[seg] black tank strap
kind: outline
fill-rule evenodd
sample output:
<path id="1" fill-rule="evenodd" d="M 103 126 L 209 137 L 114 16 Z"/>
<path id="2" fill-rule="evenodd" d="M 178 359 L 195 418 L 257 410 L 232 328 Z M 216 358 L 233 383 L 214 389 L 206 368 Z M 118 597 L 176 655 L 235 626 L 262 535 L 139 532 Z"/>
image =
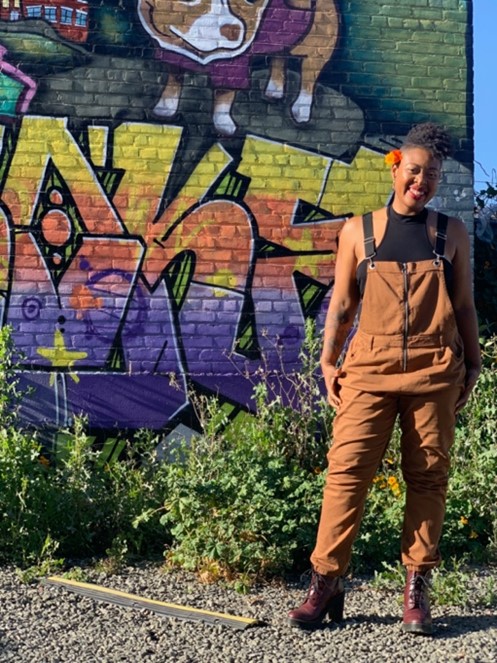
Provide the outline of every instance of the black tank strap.
<path id="1" fill-rule="evenodd" d="M 376 247 L 373 232 L 372 215 L 371 211 L 362 216 L 364 239 L 365 258 L 371 260 L 375 256 L 376 252 Z"/>
<path id="2" fill-rule="evenodd" d="M 448 216 L 444 214 L 439 212 L 437 216 L 436 240 L 435 243 L 434 252 L 437 257 L 443 257 L 445 252 L 445 245 L 447 237 L 446 231 L 447 231 L 448 220 Z"/>

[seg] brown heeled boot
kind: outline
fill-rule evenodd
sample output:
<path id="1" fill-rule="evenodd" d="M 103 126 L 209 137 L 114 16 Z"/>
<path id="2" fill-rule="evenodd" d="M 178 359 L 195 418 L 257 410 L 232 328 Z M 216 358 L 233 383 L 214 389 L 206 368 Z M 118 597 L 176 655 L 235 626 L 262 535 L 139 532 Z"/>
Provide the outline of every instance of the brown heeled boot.
<path id="1" fill-rule="evenodd" d="M 290 611 L 288 617 L 290 625 L 302 628 L 312 628 L 319 625 L 322 622 L 327 612 L 331 621 L 339 622 L 343 620 L 343 615 L 344 597 L 345 593 L 342 578 L 340 577 L 326 577 L 313 570 L 312 574 L 310 587 L 305 601 L 300 607 Z"/>
<path id="2" fill-rule="evenodd" d="M 408 571 L 406 585 L 404 595 L 404 608 L 402 628 L 404 631 L 424 635 L 430 635 L 432 632 L 432 620 L 430 610 L 428 573 L 412 571 Z"/>

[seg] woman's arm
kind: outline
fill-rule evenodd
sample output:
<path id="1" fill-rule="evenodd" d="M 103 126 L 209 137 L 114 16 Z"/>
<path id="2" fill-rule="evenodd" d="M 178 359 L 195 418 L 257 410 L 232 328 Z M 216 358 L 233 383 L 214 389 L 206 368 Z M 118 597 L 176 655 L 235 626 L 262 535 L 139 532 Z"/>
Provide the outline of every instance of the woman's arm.
<path id="1" fill-rule="evenodd" d="M 360 225 L 360 217 L 354 217 L 346 222 L 339 236 L 339 248 L 336 261 L 334 286 L 325 322 L 321 366 L 328 394 L 328 400 L 332 406 L 338 408 L 341 402 L 338 389 L 337 378 L 340 374 L 340 370 L 336 365 L 346 341 L 349 332 L 353 324 L 359 301 L 359 294 L 356 279 L 356 269 L 357 265 L 356 248 Z"/>
<path id="2" fill-rule="evenodd" d="M 477 381 L 481 368 L 481 356 L 479 338 L 478 321 L 474 301 L 472 271 L 470 256 L 470 243 L 468 234 L 463 221 L 456 219 L 451 219 L 451 227 L 450 232 L 455 239 L 456 249 L 453 259 L 454 271 L 453 305 L 459 333 L 463 342 L 466 370 L 465 387 L 456 405 L 456 412 L 460 411 L 466 403 Z"/>

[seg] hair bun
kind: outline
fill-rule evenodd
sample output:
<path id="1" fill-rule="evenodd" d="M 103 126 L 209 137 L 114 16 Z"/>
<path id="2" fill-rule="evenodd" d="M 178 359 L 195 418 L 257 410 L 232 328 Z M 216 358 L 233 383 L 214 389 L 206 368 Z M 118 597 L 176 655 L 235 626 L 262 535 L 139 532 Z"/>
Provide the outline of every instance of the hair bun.
<path id="1" fill-rule="evenodd" d="M 412 147 L 420 147 L 431 151 L 433 155 L 442 160 L 452 155 L 453 151 L 452 141 L 448 132 L 437 124 L 430 122 L 426 122 L 414 126 L 408 133 L 402 145 L 403 148 Z"/>

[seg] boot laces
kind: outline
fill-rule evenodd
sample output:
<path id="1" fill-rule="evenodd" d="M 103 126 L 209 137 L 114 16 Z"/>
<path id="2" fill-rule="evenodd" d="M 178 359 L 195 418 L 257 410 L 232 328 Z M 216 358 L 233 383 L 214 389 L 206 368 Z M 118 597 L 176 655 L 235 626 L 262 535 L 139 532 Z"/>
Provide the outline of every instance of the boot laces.
<path id="1" fill-rule="evenodd" d="M 427 593 L 430 587 L 429 580 L 424 575 L 415 573 L 411 579 L 409 595 L 409 600 L 412 606 L 416 608 L 423 606 L 426 602 L 427 598 Z"/>
<path id="2" fill-rule="evenodd" d="M 311 578 L 311 582 L 309 590 L 309 595 L 316 593 L 320 593 L 324 587 L 326 583 L 325 578 L 321 575 L 316 572 L 313 572 Z"/>
<path id="3" fill-rule="evenodd" d="M 308 598 L 311 600 L 315 598 L 318 600 L 322 593 L 326 589 L 332 589 L 333 585 L 338 580 L 334 577 L 330 578 L 322 575 L 317 572 L 313 571 L 311 577 L 311 581 L 308 594 Z"/>

